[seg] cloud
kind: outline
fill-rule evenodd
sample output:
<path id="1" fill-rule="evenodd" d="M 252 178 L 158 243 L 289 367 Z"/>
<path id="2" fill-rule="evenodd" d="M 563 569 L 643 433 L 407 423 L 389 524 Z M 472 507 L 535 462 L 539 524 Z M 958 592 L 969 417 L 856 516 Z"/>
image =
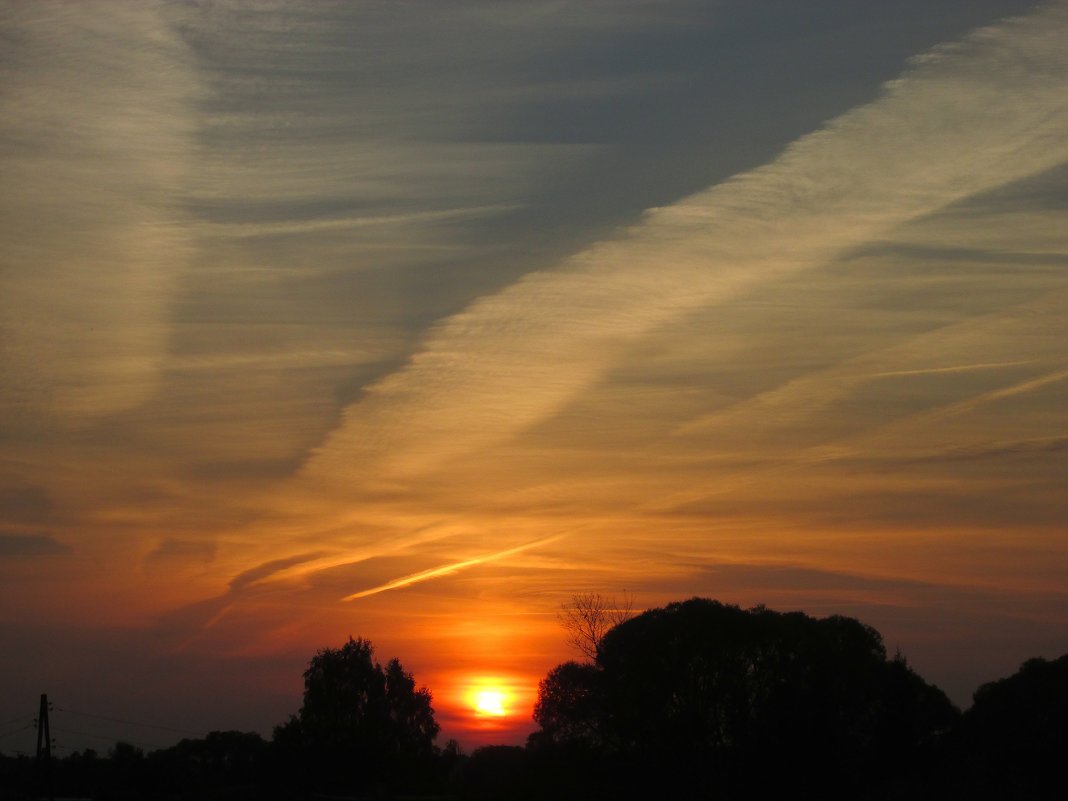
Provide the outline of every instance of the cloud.
<path id="1" fill-rule="evenodd" d="M 917 462 L 931 461 L 962 462 L 1040 456 L 1061 453 L 1068 450 L 1068 434 L 1020 440 L 997 440 L 986 444 L 957 447 L 933 454 L 927 454 L 916 458 Z"/>
<path id="2" fill-rule="evenodd" d="M 0 507 L 3 511 L 5 519 L 10 522 L 23 522 L 27 523 L 38 522 L 51 518 L 55 511 L 55 503 L 50 494 L 44 488 L 32 486 L 13 486 L 11 487 L 0 487 Z"/>
<path id="3" fill-rule="evenodd" d="M 5 189 L 0 195 L 0 239 L 3 243 L 3 269 L 0 273 L 0 361 L 5 377 L 1 399 L 11 422 L 41 418 L 77 423 L 131 408 L 148 397 L 155 385 L 168 334 L 167 302 L 192 247 L 182 225 L 181 197 L 194 146 L 195 115 L 191 106 L 200 89 L 187 49 L 157 3 L 102 2 L 90 4 L 41 4 L 5 6 L 2 22 L 7 31 L 0 77 L 6 90 L 0 96 L 0 135 L 6 145 L 0 153 Z"/>
<path id="4" fill-rule="evenodd" d="M 404 368 L 371 385 L 305 466 L 304 476 L 311 481 L 336 483 L 408 481 L 457 456 L 501 442 L 550 415 L 605 374 L 626 343 L 669 322 L 806 269 L 885 236 L 896 227 L 968 197 L 1052 168 L 1068 158 L 1068 110 L 1062 101 L 1068 86 L 1068 59 L 1062 45 L 1068 30 L 1068 8 L 1059 4 L 982 31 L 917 59 L 903 76 L 887 85 L 879 99 L 830 121 L 823 130 L 798 140 L 772 163 L 666 207 L 650 211 L 638 226 L 573 256 L 555 269 L 534 273 L 441 322 Z"/>
<path id="5" fill-rule="evenodd" d="M 410 574 L 367 589 L 355 592 L 344 597 L 341 601 L 352 601 L 387 591 L 410 586 L 414 584 L 448 575 L 479 565 L 491 562 L 559 540 L 561 535 L 554 535 L 496 552 L 458 561 Z"/>
<path id="6" fill-rule="evenodd" d="M 0 557 L 47 556 L 69 553 L 72 549 L 67 545 L 47 535 L 0 534 Z"/>
<path id="7" fill-rule="evenodd" d="M 1023 369 L 1035 374 L 1048 366 L 1042 361 L 1050 355 L 1034 348 L 1027 359 L 1010 358 L 1019 354 L 1018 343 L 1023 336 L 1038 341 L 1031 333 L 1034 315 L 1054 312 L 1062 302 L 1059 296 L 1047 294 L 1039 299 L 982 314 L 975 314 L 919 333 L 899 332 L 890 346 L 867 348 L 858 355 L 846 357 L 823 369 L 814 369 L 729 407 L 692 419 L 676 429 L 676 435 L 687 435 L 759 430 L 766 433 L 817 418 L 863 387 L 888 379 L 904 379 L 962 373 L 981 373 L 990 381 Z M 926 420 L 962 413 L 992 400 L 1036 389 L 1059 380 L 1061 371 L 1053 371 L 1052 375 L 1027 380 L 1016 389 L 1005 387 L 924 413 Z M 973 361 L 976 353 L 1003 358 L 982 362 Z"/>
<path id="8" fill-rule="evenodd" d="M 820 568 L 807 565 L 784 563 L 716 563 L 697 566 L 702 586 L 718 594 L 731 597 L 741 594 L 751 597 L 775 593 L 778 597 L 794 594 L 799 598 L 815 595 L 825 599 L 846 598 L 866 599 L 875 603 L 893 603 L 909 606 L 932 602 L 967 602 L 1003 600 L 1011 595 L 1007 590 L 989 586 L 927 581 L 891 575 L 884 576 Z"/>
<path id="9" fill-rule="evenodd" d="M 287 220 L 264 223 L 221 223 L 215 224 L 224 236 L 242 237 L 302 235 L 336 231 L 350 231 L 363 228 L 391 228 L 409 231 L 415 226 L 423 224 L 436 224 L 459 220 L 489 216 L 515 210 L 519 206 L 504 204 L 495 205 L 412 212 L 403 214 L 341 217 L 337 218 L 317 218 L 306 220 Z"/>
<path id="10" fill-rule="evenodd" d="M 777 521 L 783 530 L 801 529 L 820 532 L 881 532 L 902 537 L 920 532 L 942 536 L 952 531 L 986 532 L 992 536 L 1007 530 L 1062 530 L 1068 522 L 1068 511 L 1053 496 L 1061 489 L 1056 486 L 1018 489 L 997 481 L 987 483 L 942 481 L 918 473 L 907 486 L 890 478 L 881 484 L 855 479 L 846 484 L 842 473 L 863 474 L 862 468 L 869 466 L 864 460 L 850 461 L 842 459 L 844 470 L 827 478 L 806 474 L 797 491 L 792 492 L 787 484 L 778 495 L 771 493 L 761 499 L 760 510 L 763 519 Z M 752 514 L 753 498 L 736 499 L 730 492 L 706 493 L 700 499 L 677 506 L 677 513 L 714 520 L 745 520 Z M 905 467 L 937 463 L 933 460 L 905 460 Z"/>
<path id="11" fill-rule="evenodd" d="M 162 633 L 181 638 L 187 646 L 192 638 L 218 624 L 247 593 L 255 592 L 262 582 L 290 569 L 322 558 L 327 552 L 315 551 L 267 561 L 234 575 L 230 580 L 226 592 L 172 609 L 156 619 L 156 627 Z"/>
<path id="12" fill-rule="evenodd" d="M 316 551 L 268 561 L 253 568 L 243 571 L 231 579 L 229 583 L 230 593 L 237 593 L 256 583 L 295 566 L 321 559 L 327 553 L 323 551 Z"/>
<path id="13" fill-rule="evenodd" d="M 151 562 L 157 562 L 175 560 L 185 560 L 209 563 L 215 558 L 217 547 L 215 543 L 204 541 L 167 538 L 157 548 L 148 554 L 147 560 Z"/>

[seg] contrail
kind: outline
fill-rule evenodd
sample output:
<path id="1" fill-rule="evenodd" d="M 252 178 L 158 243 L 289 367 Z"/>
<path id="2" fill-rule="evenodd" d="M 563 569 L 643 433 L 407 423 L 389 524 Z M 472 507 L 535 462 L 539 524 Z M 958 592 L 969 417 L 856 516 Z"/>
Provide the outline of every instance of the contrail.
<path id="1" fill-rule="evenodd" d="M 396 579 L 369 589 L 357 592 L 342 598 L 346 602 L 369 596 L 390 590 L 404 587 L 427 580 L 454 573 L 467 568 L 499 559 L 560 539 L 565 535 L 558 534 L 533 541 L 502 551 L 429 569 Z"/>

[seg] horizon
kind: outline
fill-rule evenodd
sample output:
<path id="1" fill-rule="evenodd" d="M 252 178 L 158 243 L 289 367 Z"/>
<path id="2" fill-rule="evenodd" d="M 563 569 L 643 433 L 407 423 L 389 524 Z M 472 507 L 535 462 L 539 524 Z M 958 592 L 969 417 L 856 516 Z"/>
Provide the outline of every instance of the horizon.
<path id="1" fill-rule="evenodd" d="M 466 756 L 483 746 L 521 746 L 526 744 L 526 735 L 539 731 L 536 723 L 529 713 L 538 692 L 527 698 L 530 689 L 506 676 L 459 673 L 446 683 L 451 692 L 442 716 L 434 706 L 437 698 L 433 690 L 414 676 L 416 689 L 430 691 L 435 720 L 442 726 L 435 745 L 440 749 L 454 741 Z M 82 746 L 52 745 L 59 758 L 89 749 L 106 757 L 119 743 L 134 746 L 146 754 L 171 748 L 180 742 L 202 740 L 209 735 L 243 730 L 226 727 L 198 732 L 144 720 L 128 720 L 104 713 L 74 709 L 68 702 L 42 692 L 41 698 L 48 702 L 50 727 L 64 743 L 81 742 Z M 37 714 L 23 714 L 4 721 L 5 739 L 24 733 L 26 741 L 36 738 Z M 573 648 L 567 662 L 593 666 L 600 663 Z M 627 607 L 611 628 L 627 619 L 652 611 L 662 611 L 664 607 L 643 610 Z M 9 743 L 0 753 L 9 756 L 29 756 L 32 749 Z M 886 659 L 895 661 L 901 659 L 908 665 L 907 655 L 886 648 Z M 774 610 L 760 604 L 741 611 L 766 610 L 775 613 L 794 613 L 802 610 Z M 383 666 L 396 656 L 385 657 L 374 649 L 374 662 Z M 302 712 L 298 707 L 272 728 L 277 728 Z M 269 742 L 275 733 L 270 729 L 253 731 Z M 1030 657 L 1012 672 L 1013 679 L 1035 657 Z M 983 683 L 988 686 L 1011 677 L 1007 674 Z M 953 704 L 961 712 L 967 712 L 973 704 Z M 669 602 L 664 606 L 702 599 L 696 597 Z M 66 727 L 71 723 L 81 729 L 90 728 L 93 732 L 75 731 Z M 610 600 L 598 594 L 587 596 L 596 601 Z M 319 650 L 336 650 L 344 643 L 340 643 Z M 574 631 L 562 623 L 563 628 L 573 635 Z M 459 732 L 459 736 L 449 736 L 449 731 Z M 937 685 L 928 685 L 940 691 Z"/>
<path id="2" fill-rule="evenodd" d="M 1068 55 L 1068 3 L 1001 0 L 812 1 L 544 0 L 258 4 L 244 1 L 67 4 L 1 1 L 0 122 L 0 633 L 0 721 L 33 712 L 43 691 L 60 707 L 192 733 L 234 729 L 269 734 L 300 707 L 302 672 L 315 652 L 363 636 L 432 691 L 443 742 L 522 744 L 541 677 L 574 654 L 557 614 L 577 594 L 632 595 L 639 610 L 691 597 L 861 619 L 963 710 L 981 684 L 1013 674 L 1026 659 L 1068 653 L 1068 430 Z M 61 748 L 83 748 L 114 730 L 99 725 L 56 734 Z"/>

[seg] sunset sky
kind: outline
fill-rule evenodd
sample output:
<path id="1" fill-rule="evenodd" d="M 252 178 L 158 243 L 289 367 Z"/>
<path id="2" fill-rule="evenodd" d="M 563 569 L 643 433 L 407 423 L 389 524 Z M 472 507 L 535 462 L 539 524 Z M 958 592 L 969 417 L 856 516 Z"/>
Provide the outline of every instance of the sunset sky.
<path id="1" fill-rule="evenodd" d="M 570 653 L 556 611 L 575 592 L 631 593 L 641 609 L 700 594 L 735 604 L 858 616 L 963 707 L 978 684 L 1012 673 L 1025 658 L 1068 652 L 1068 5 L 1007 0 L 366 0 L 342 2 L 0 2 L 0 720 L 34 715 L 40 692 L 54 699 L 57 744 L 106 750 L 116 736 L 152 747 L 218 728 L 269 731 L 300 707 L 301 672 L 316 649 L 363 635 L 432 689 L 443 734 L 465 744 L 524 742 L 539 678 Z M 0 740 L 0 751 L 33 750 L 33 730 Z"/>

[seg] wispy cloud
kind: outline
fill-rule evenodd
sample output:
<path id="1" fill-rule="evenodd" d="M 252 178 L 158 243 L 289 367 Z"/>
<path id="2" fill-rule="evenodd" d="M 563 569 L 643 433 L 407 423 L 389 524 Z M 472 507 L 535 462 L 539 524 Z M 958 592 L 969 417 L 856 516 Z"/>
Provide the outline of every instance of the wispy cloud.
<path id="1" fill-rule="evenodd" d="M 884 236 L 893 228 L 964 198 L 1053 167 L 1068 157 L 1068 61 L 1061 46 L 1068 29 L 1068 9 L 1059 4 L 988 29 L 918 59 L 901 78 L 887 85 L 880 99 L 831 121 L 823 130 L 795 142 L 775 162 L 665 208 L 650 211 L 639 226 L 580 253 L 553 270 L 531 274 L 506 290 L 483 298 L 439 325 L 406 367 L 371 386 L 305 467 L 305 475 L 314 481 L 408 480 L 455 456 L 495 444 L 547 417 L 605 373 L 625 343 L 689 312 L 723 302 L 754 287 L 821 264 L 847 250 Z"/>
<path id="2" fill-rule="evenodd" d="M 215 557 L 218 548 L 214 542 L 168 538 L 163 541 L 146 557 L 146 561 L 158 563 L 179 560 L 185 560 L 206 563 L 210 563 Z"/>
<path id="3" fill-rule="evenodd" d="M 689 435 L 697 432 L 761 430 L 765 433 L 816 418 L 862 387 L 884 379 L 930 376 L 958 373 L 1003 373 L 1012 368 L 1044 369 L 1037 353 L 1028 358 L 976 363 L 967 361 L 977 353 L 1009 356 L 1017 353 L 1016 343 L 1031 330 L 1034 315 L 1051 312 L 1060 306 L 1060 298 L 1047 296 L 984 314 L 974 314 L 947 324 L 913 334 L 899 333 L 888 346 L 869 348 L 857 355 L 843 358 L 826 368 L 810 370 L 799 376 L 731 406 L 695 418 L 678 427 L 676 435 Z"/>
<path id="4" fill-rule="evenodd" d="M 242 571 L 230 579 L 226 592 L 170 611 L 158 619 L 157 623 L 162 630 L 183 637 L 187 646 L 196 635 L 217 625 L 247 593 L 263 583 L 297 566 L 313 562 L 323 556 L 323 552 L 310 552 L 268 561 Z"/>
<path id="5" fill-rule="evenodd" d="M 225 223 L 217 224 L 224 234 L 237 237 L 254 236 L 275 236 L 312 233 L 373 227 L 392 227 L 408 229 L 412 226 L 427 223 L 438 223 L 503 213 L 517 209 L 517 205 L 502 204 L 487 206 L 463 207 L 450 209 L 419 211 L 402 214 L 325 218 L 319 217 L 302 221 L 282 221 L 271 223 Z"/>
<path id="6" fill-rule="evenodd" d="M 1016 360 L 1000 362 L 987 362 L 912 369 L 892 370 L 872 374 L 871 378 L 931 375 L 961 373 L 986 370 L 994 370 L 1009 367 L 1016 367 L 1032 363 L 1028 360 Z"/>
<path id="7" fill-rule="evenodd" d="M 254 584 L 295 566 L 318 560 L 325 554 L 321 550 L 268 561 L 253 568 L 243 571 L 230 580 L 229 585 L 231 592 L 236 593 Z"/>
<path id="8" fill-rule="evenodd" d="M 56 422 L 75 422 L 131 408 L 152 393 L 168 338 L 168 303 L 176 280 L 192 249 L 182 223 L 181 196 L 194 149 L 195 103 L 201 88 L 186 47 L 169 23 L 162 4 L 105 2 L 89 4 L 13 4 L 4 6 L 5 57 L 0 68 L 5 89 L 0 98 L 0 133 L 6 145 L 0 153 L 5 187 L 0 196 L 0 238 L 3 242 L 4 268 L 0 275 L 0 324 L 4 345 L 0 353 L 5 379 L 0 398 L 8 421 L 52 415 Z"/>
<path id="9" fill-rule="evenodd" d="M 371 588 L 353 593 L 341 599 L 343 601 L 352 601 L 387 591 L 404 587 L 455 573 L 468 568 L 505 558 L 561 539 L 561 535 L 546 537 L 514 547 L 432 568 L 398 578 Z"/>
<path id="10" fill-rule="evenodd" d="M 0 534 L 0 556 L 7 557 L 35 557 L 69 553 L 72 548 L 49 535 L 25 534 Z"/>

